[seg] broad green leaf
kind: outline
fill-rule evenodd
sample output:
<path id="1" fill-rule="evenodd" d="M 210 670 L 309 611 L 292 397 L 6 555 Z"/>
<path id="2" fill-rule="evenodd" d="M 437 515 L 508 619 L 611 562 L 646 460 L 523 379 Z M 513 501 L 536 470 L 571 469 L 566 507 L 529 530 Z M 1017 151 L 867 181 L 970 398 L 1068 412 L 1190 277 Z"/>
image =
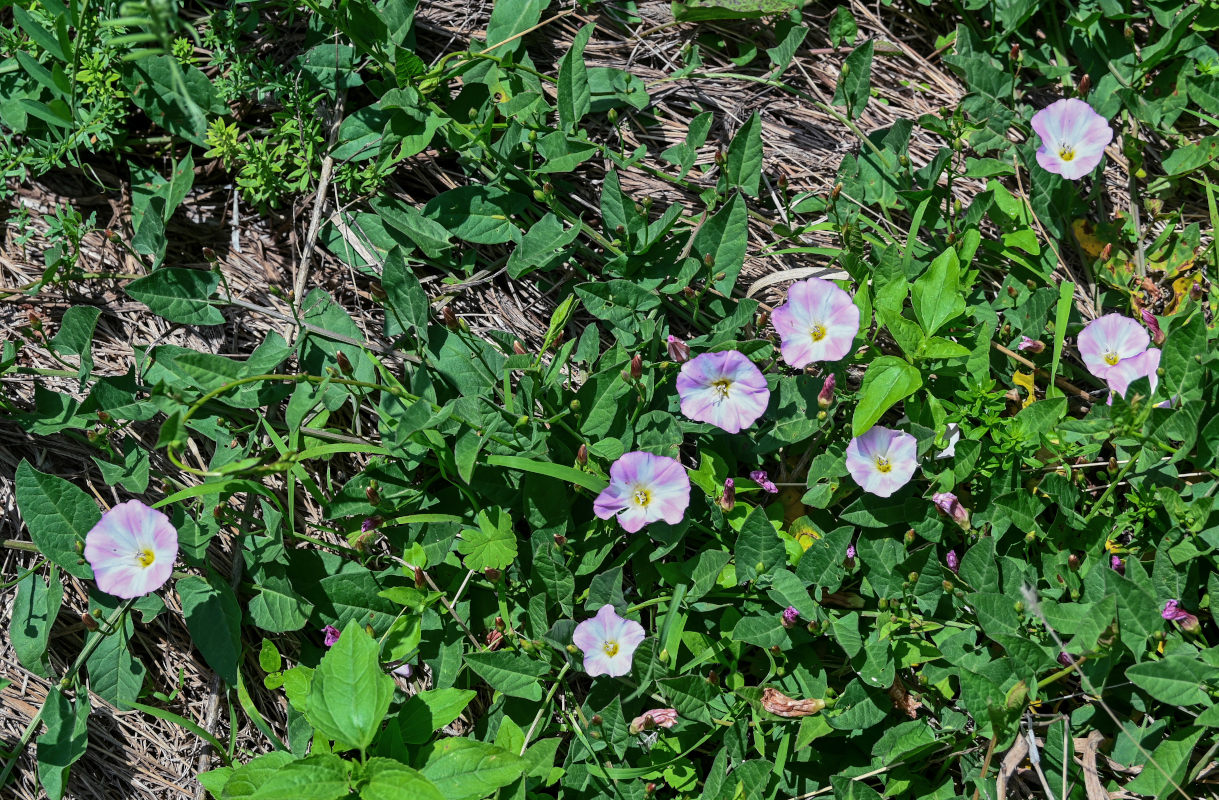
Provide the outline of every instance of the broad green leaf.
<path id="1" fill-rule="evenodd" d="M 242 612 L 236 597 L 227 582 L 192 575 L 179 579 L 175 587 L 180 597 L 185 621 L 193 642 L 209 665 L 224 680 L 231 685 L 236 685 L 241 651 L 240 627 Z"/>
<path id="2" fill-rule="evenodd" d="M 868 366 L 860 391 L 860 399 L 852 419 L 853 436 L 858 437 L 872 427 L 890 408 L 922 387 L 922 376 L 917 369 L 901 359 L 893 356 L 880 356 Z"/>
<path id="3" fill-rule="evenodd" d="M 267 776 L 252 794 L 248 795 L 249 800 L 336 800 L 349 796 L 349 763 L 332 753 L 316 753 L 305 758 L 287 763 Z"/>
<path id="4" fill-rule="evenodd" d="M 738 188 L 751 197 L 757 197 L 760 189 L 763 158 L 762 125 L 759 112 L 755 111 L 741 127 L 731 141 L 726 155 L 723 174 L 726 189 Z"/>
<path id="5" fill-rule="evenodd" d="M 848 7 L 839 5 L 835 11 L 828 28 L 831 45 L 836 48 L 842 44 L 849 45 L 853 44 L 858 32 L 858 27 L 853 15 Z"/>
<path id="6" fill-rule="evenodd" d="M 748 243 L 748 212 L 745 200 L 740 194 L 734 194 L 730 201 L 700 227 L 693 240 L 693 251 L 703 258 L 712 257 L 712 283 L 719 292 L 730 294 L 743 266 Z"/>
<path id="7" fill-rule="evenodd" d="M 741 584 L 766 574 L 776 565 L 784 561 L 786 552 L 783 543 L 763 507 L 757 506 L 752 509 L 741 528 L 734 551 L 736 565 L 737 583 Z"/>
<path id="8" fill-rule="evenodd" d="M 306 717 L 325 736 L 336 741 L 340 747 L 365 750 L 377 734 L 393 696 L 396 682 L 380 669 L 378 645 L 354 619 L 343 630 L 339 640 L 323 657 L 314 673 L 307 700 Z"/>
<path id="9" fill-rule="evenodd" d="M 131 617 L 126 615 L 118 631 L 108 636 L 104 636 L 86 662 L 90 689 L 100 697 L 124 711 L 131 710 L 131 705 L 139 696 L 147 669 L 131 652 L 130 645 L 134 627 Z M 98 632 L 92 636 L 102 636 Z"/>
<path id="10" fill-rule="evenodd" d="M 481 572 L 489 568 L 502 569 L 508 566 L 517 557 L 517 544 L 511 518 L 505 510 L 498 507 L 489 510 L 485 509 L 479 512 L 476 520 L 478 528 L 465 528 L 457 545 L 458 552 L 463 553 L 465 566 L 469 569 Z"/>
<path id="11" fill-rule="evenodd" d="M 391 759 L 378 757 L 369 759 L 363 766 L 360 773 L 361 782 L 360 795 L 361 800 L 447 800 L 437 787 L 419 771 Z"/>
<path id="12" fill-rule="evenodd" d="M 74 306 L 65 313 L 61 321 L 60 329 L 50 342 L 57 353 L 75 355 L 79 357 L 80 373 L 83 379 L 93 368 L 93 361 L 91 349 L 97 320 L 101 312 L 99 308 L 92 306 Z"/>
<path id="13" fill-rule="evenodd" d="M 513 782 L 523 775 L 527 764 L 522 758 L 497 747 L 470 739 L 448 738 L 432 745 L 421 771 L 447 800 L 478 800 Z"/>
<path id="14" fill-rule="evenodd" d="M 264 630 L 277 633 L 299 630 L 308 621 L 313 605 L 294 591 L 287 579 L 280 577 L 268 576 L 259 583 L 259 591 L 249 602 L 250 621 Z"/>
<path id="15" fill-rule="evenodd" d="M 290 753 L 279 751 L 253 758 L 250 762 L 229 771 L 219 800 L 245 800 L 253 795 L 268 779 L 282 768 L 297 759 Z"/>
<path id="16" fill-rule="evenodd" d="M 46 676 L 46 664 L 44 659 L 52 627 L 62 604 L 63 586 L 56 567 L 52 565 L 47 583 L 36 572 L 32 572 L 18 583 L 15 598 L 13 602 L 9 633 L 14 652 L 22 665 L 37 675 Z"/>
<path id="17" fill-rule="evenodd" d="M 473 690 L 449 689 L 426 690 L 410 697 L 398 713 L 398 723 L 403 740 L 409 744 L 422 744 L 431 738 L 432 733 L 444 727 L 457 719 L 477 694 Z"/>
<path id="18" fill-rule="evenodd" d="M 466 658 L 467 665 L 494 689 L 512 697 L 519 697 L 533 701 L 540 701 L 543 695 L 540 678 L 551 670 L 546 664 L 524 654 L 505 651 L 484 651 L 469 654 Z"/>
<path id="19" fill-rule="evenodd" d="M 173 322 L 191 325 L 216 325 L 224 323 L 224 315 L 206 300 L 215 293 L 221 277 L 214 272 L 184 268 L 164 268 L 153 271 L 150 275 L 131 282 L 126 287 L 126 292 L 134 299 L 145 304 L 152 312 Z"/>
<path id="20" fill-rule="evenodd" d="M 15 492 L 17 507 L 33 541 L 44 555 L 67 573 L 79 578 L 89 580 L 93 578 L 93 571 L 83 560 L 79 548 L 83 548 L 87 534 L 100 519 L 101 515 L 95 502 L 80 489 L 61 478 L 40 472 L 23 460 L 18 466 L 15 475 Z"/>
<path id="21" fill-rule="evenodd" d="M 960 264 L 955 250 L 950 246 L 934 260 L 923 275 L 914 281 L 911 292 L 912 302 L 915 314 L 928 337 L 933 336 L 944 323 L 962 314 L 965 309 L 965 300 L 960 289 Z"/>
<path id="22" fill-rule="evenodd" d="M 497 244 L 520 240 L 522 235 L 512 218 L 529 204 L 523 195 L 494 186 L 477 184 L 455 188 L 435 196 L 423 207 L 423 217 L 436 223 L 457 238 L 477 244 Z"/>
<path id="23" fill-rule="evenodd" d="M 553 213 L 548 212 L 531 227 L 509 257 L 507 266 L 509 275 L 513 280 L 536 270 L 546 270 L 559 265 L 564 259 L 569 245 L 578 237 L 580 230 L 578 226 L 565 227 Z"/>
<path id="24" fill-rule="evenodd" d="M 521 45 L 521 40 L 518 36 L 538 24 L 542 12 L 548 4 L 548 0 L 496 0 L 486 27 L 486 42 L 489 51 L 501 58 L 516 52 Z"/>
<path id="25" fill-rule="evenodd" d="M 783 14 L 801 6 L 798 0 L 677 0 L 671 4 L 674 16 L 679 21 L 729 20 L 750 19 L 779 14 Z"/>
<path id="26" fill-rule="evenodd" d="M 1157 745 L 1147 758 L 1147 763 L 1142 766 L 1142 772 L 1124 786 L 1125 790 L 1140 796 L 1153 796 L 1158 798 L 1181 797 L 1177 788 L 1183 785 L 1195 748 L 1206 729 L 1192 726 L 1182 726 L 1172 729 L 1164 740 Z"/>
<path id="27" fill-rule="evenodd" d="M 569 50 L 560 61 L 558 79 L 557 98 L 560 126 L 565 130 L 571 130 L 591 110 L 591 93 L 583 54 L 596 23 L 588 23 L 576 35 Z"/>
<path id="28" fill-rule="evenodd" d="M 426 293 L 414 272 L 404 258 L 400 249 L 396 248 L 390 252 L 383 269 L 382 286 L 386 293 L 386 334 L 392 337 L 400 335 L 411 329 L 423 332 L 430 321 L 430 307 Z"/>
<path id="29" fill-rule="evenodd" d="M 1171 656 L 1158 661 L 1147 661 L 1127 667 L 1125 673 L 1129 680 L 1159 701 L 1174 706 L 1192 705 L 1208 702 L 1208 696 L 1202 687 L 1207 682 L 1213 682 L 1218 678 L 1215 668 L 1189 656 Z"/>
<path id="30" fill-rule="evenodd" d="M 835 90 L 832 102 L 836 105 L 845 105 L 847 109 L 847 116 L 853 119 L 860 115 L 868 103 L 871 88 L 870 77 L 874 46 L 870 39 L 850 53 L 844 61 Z"/>
<path id="31" fill-rule="evenodd" d="M 87 721 L 90 711 L 88 691 L 78 691 L 73 701 L 69 700 L 58 687 L 52 687 L 44 700 L 42 720 L 47 730 L 37 738 L 37 764 L 39 781 L 48 798 L 52 800 L 61 800 L 65 791 L 70 767 L 85 753 L 88 743 Z"/>

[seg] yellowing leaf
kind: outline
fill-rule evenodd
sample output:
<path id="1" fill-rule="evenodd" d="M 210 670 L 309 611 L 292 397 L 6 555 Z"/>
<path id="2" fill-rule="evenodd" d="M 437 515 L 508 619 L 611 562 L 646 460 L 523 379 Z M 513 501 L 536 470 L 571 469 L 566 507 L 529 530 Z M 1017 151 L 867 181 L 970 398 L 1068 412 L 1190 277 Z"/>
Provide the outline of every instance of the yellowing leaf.
<path id="1" fill-rule="evenodd" d="M 1026 408 L 1034 402 L 1036 398 L 1035 382 L 1033 373 L 1024 373 L 1017 370 L 1013 376 L 1013 381 L 1016 385 L 1025 389 L 1029 396 L 1023 401 L 1022 408 Z"/>

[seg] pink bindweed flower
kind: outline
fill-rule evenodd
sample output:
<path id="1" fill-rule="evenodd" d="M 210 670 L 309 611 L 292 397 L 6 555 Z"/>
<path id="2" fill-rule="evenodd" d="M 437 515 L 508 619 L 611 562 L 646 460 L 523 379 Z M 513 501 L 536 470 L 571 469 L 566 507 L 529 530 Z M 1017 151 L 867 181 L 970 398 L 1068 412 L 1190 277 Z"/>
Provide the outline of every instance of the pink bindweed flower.
<path id="1" fill-rule="evenodd" d="M 860 326 L 860 311 L 849 294 L 830 282 L 816 277 L 792 284 L 789 290 L 787 302 L 775 309 L 772 315 L 772 321 L 781 338 L 781 354 L 785 362 L 797 369 L 814 362 L 840 360 L 850 351 Z"/>
<path id="2" fill-rule="evenodd" d="M 875 426 L 860 436 L 852 439 L 846 450 L 846 466 L 852 477 L 865 491 L 880 497 L 889 497 L 909 481 L 917 467 L 917 450 L 915 437 L 906 432 Z"/>
<path id="3" fill-rule="evenodd" d="M 792 628 L 799 618 L 799 612 L 794 606 L 787 606 L 781 613 L 780 621 L 782 626 L 785 628 Z"/>
<path id="4" fill-rule="evenodd" d="M 754 470 L 750 472 L 750 479 L 759 485 L 763 491 L 772 494 L 778 493 L 778 488 L 773 482 L 769 480 L 767 472 L 762 470 Z"/>
<path id="5" fill-rule="evenodd" d="M 670 360 L 679 364 L 684 363 L 690 359 L 690 348 L 684 341 L 670 334 L 667 338 L 666 349 Z"/>
<path id="6" fill-rule="evenodd" d="M 86 535 L 84 556 L 92 568 L 100 590 L 116 597 L 128 599 L 145 595 L 161 587 L 170 577 L 178 549 L 178 533 L 166 515 L 137 500 L 131 500 L 112 507 Z"/>
<path id="7" fill-rule="evenodd" d="M 1081 332 L 1078 338 L 1078 349 L 1087 369 L 1095 376 L 1106 380 L 1120 361 L 1140 355 L 1147 350 L 1150 340 L 1148 332 L 1134 320 L 1120 314 L 1113 313 L 1101 317 L 1089 323 Z"/>
<path id="8" fill-rule="evenodd" d="M 1181 607 L 1179 601 L 1172 599 L 1167 601 L 1164 609 L 1161 614 L 1162 618 L 1169 621 L 1177 622 L 1182 630 L 1191 633 L 1197 633 L 1200 627 L 1199 621 L 1196 615 L 1190 613 Z"/>
<path id="9" fill-rule="evenodd" d="M 765 411 L 770 399 L 770 393 L 765 378 L 753 362 L 738 351 L 731 350 L 722 352 L 702 354 L 683 364 L 675 383 L 682 413 L 692 420 L 709 423 L 731 433 L 737 433 L 753 424 Z"/>
<path id="10" fill-rule="evenodd" d="M 630 674 L 634 652 L 645 638 L 645 631 L 639 623 L 619 616 L 611 604 L 602 605 L 596 616 L 578 624 L 573 635 L 573 643 L 584 653 L 584 669 L 592 677 L 603 675 L 618 677 Z"/>
<path id="11" fill-rule="evenodd" d="M 1073 98 L 1058 100 L 1033 115 L 1031 124 L 1041 141 L 1035 157 L 1042 168 L 1070 180 L 1076 180 L 1090 173 L 1103 159 L 1105 148 L 1113 138 L 1113 132 L 1105 118 L 1095 112 L 1087 102 Z"/>
<path id="12" fill-rule="evenodd" d="M 327 648 L 331 647 L 339 641 L 341 635 L 341 631 L 332 625 L 327 625 L 323 628 L 324 640 L 324 644 Z"/>
<path id="13" fill-rule="evenodd" d="M 819 407 L 823 409 L 827 409 L 834 403 L 834 394 L 836 386 L 836 376 L 831 372 L 824 380 L 823 386 L 818 395 L 817 400 Z"/>
<path id="14" fill-rule="evenodd" d="M 947 554 L 945 559 L 947 568 L 955 574 L 959 574 L 960 562 L 959 558 L 954 549 L 950 550 Z"/>
<path id="15" fill-rule="evenodd" d="M 1149 330 L 1153 344 L 1160 345 L 1165 341 L 1166 336 L 1163 332 L 1155 315 L 1149 309 L 1144 307 L 1140 311 L 1141 318 Z"/>
<path id="16" fill-rule="evenodd" d="M 1039 340 L 1033 339 L 1027 336 L 1021 336 L 1021 341 L 1016 348 L 1021 351 L 1028 351 L 1034 354 L 1039 354 L 1045 350 L 1045 343 Z"/>
<path id="17" fill-rule="evenodd" d="M 857 555 L 857 550 L 855 544 L 849 544 L 846 550 L 846 558 L 851 561 L 855 559 Z"/>
<path id="18" fill-rule="evenodd" d="M 968 530 L 970 526 L 970 517 L 969 512 L 959 501 L 955 494 L 948 492 L 933 494 L 932 501 L 941 512 L 948 516 L 962 528 Z"/>
<path id="19" fill-rule="evenodd" d="M 1158 371 L 1162 352 L 1158 349 L 1151 348 L 1136 356 L 1123 359 L 1109 372 L 1106 380 L 1111 391 L 1108 402 L 1112 404 L 1114 394 L 1125 397 L 1131 383 L 1142 377 L 1147 377 L 1153 394 L 1158 384 Z"/>
<path id="20" fill-rule="evenodd" d="M 637 717 L 630 723 L 629 730 L 630 734 L 636 734 L 659 727 L 667 729 L 672 728 L 678 722 L 678 713 L 675 709 L 667 708 L 652 709 Z"/>
<path id="21" fill-rule="evenodd" d="M 689 504 L 690 482 L 685 470 L 676 459 L 634 450 L 623 455 L 611 465 L 609 486 L 594 501 L 594 513 L 603 520 L 616 515 L 620 524 L 627 531 L 633 533 L 648 524 L 662 519 L 669 524 L 677 524 L 681 521 Z"/>

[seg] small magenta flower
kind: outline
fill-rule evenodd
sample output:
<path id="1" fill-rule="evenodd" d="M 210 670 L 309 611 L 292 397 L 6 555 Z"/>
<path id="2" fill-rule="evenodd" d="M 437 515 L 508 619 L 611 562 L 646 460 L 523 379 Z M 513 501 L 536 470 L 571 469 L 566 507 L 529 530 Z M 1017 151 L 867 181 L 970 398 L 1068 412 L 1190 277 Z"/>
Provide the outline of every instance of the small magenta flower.
<path id="1" fill-rule="evenodd" d="M 834 395 L 836 384 L 836 376 L 831 372 L 825 379 L 823 386 L 818 395 L 817 400 L 819 407 L 823 409 L 827 409 L 834 403 Z"/>
<path id="2" fill-rule="evenodd" d="M 679 364 L 684 363 L 690 359 L 690 349 L 684 341 L 670 334 L 667 338 L 666 350 L 670 360 Z"/>
<path id="3" fill-rule="evenodd" d="M 727 478 L 724 483 L 724 488 L 719 500 L 719 504 L 725 513 L 731 511 L 735 505 L 735 481 L 731 478 Z"/>
<path id="4" fill-rule="evenodd" d="M 1125 565 L 1122 559 L 1117 554 L 1111 555 L 1110 563 L 1111 569 L 1117 572 L 1121 575 L 1125 575 Z"/>
<path id="5" fill-rule="evenodd" d="M 1147 350 L 1151 338 L 1145 328 L 1129 317 L 1114 313 L 1103 316 L 1089 323 L 1081 332 L 1078 338 L 1078 349 L 1087 369 L 1098 378 L 1106 379 L 1120 361 L 1140 355 Z"/>
<path id="6" fill-rule="evenodd" d="M 382 517 L 378 516 L 373 516 L 364 519 L 361 525 L 361 530 L 363 533 L 367 533 L 379 527 L 384 521 Z"/>
<path id="7" fill-rule="evenodd" d="M 1160 345 L 1165 341 L 1166 337 L 1162 330 L 1156 317 L 1148 308 L 1144 307 L 1140 311 L 1141 318 L 1149 330 L 1153 344 Z"/>
<path id="8" fill-rule="evenodd" d="M 145 595 L 161 587 L 170 577 L 178 549 L 178 533 L 166 515 L 137 500 L 131 500 L 112 507 L 87 534 L 83 555 L 92 568 L 100 590 L 116 597 L 128 599 Z"/>
<path id="9" fill-rule="evenodd" d="M 949 570 L 955 574 L 959 574 L 960 561 L 958 556 L 954 550 L 950 550 L 946 556 L 946 565 Z"/>
<path id="10" fill-rule="evenodd" d="M 672 728 L 678 722 L 678 713 L 675 709 L 667 708 L 652 709 L 637 717 L 630 723 L 629 731 L 632 735 L 656 728 Z"/>
<path id="11" fill-rule="evenodd" d="M 616 515 L 620 524 L 626 531 L 633 533 L 650 523 L 661 519 L 670 524 L 680 523 L 689 504 L 690 482 L 685 470 L 676 459 L 634 450 L 623 455 L 611 465 L 609 486 L 594 501 L 594 513 L 603 520 Z"/>
<path id="12" fill-rule="evenodd" d="M 738 351 L 728 351 L 702 354 L 683 364 L 675 383 L 682 413 L 692 420 L 709 423 L 731 433 L 737 433 L 753 424 L 765 411 L 770 399 L 770 393 L 763 375 L 753 362 Z"/>
<path id="13" fill-rule="evenodd" d="M 773 482 L 769 480 L 767 472 L 763 470 L 754 470 L 750 472 L 750 479 L 759 485 L 763 491 L 772 494 L 778 493 L 778 488 Z"/>
<path id="14" fill-rule="evenodd" d="M 1044 351 L 1046 346 L 1044 342 L 1022 335 L 1021 341 L 1017 347 L 1019 351 L 1028 351 L 1034 354 L 1038 354 Z"/>
<path id="15" fill-rule="evenodd" d="M 799 612 L 794 606 L 788 606 L 782 611 L 780 620 L 781 624 L 784 628 L 793 628 L 799 617 Z"/>
<path id="16" fill-rule="evenodd" d="M 341 635 L 341 631 L 332 625 L 327 625 L 323 628 L 324 640 L 324 645 L 327 647 L 331 647 L 338 642 Z"/>
<path id="17" fill-rule="evenodd" d="M 1198 618 L 1181 607 L 1179 601 L 1173 599 L 1167 601 L 1164 609 L 1161 614 L 1162 618 L 1169 621 L 1177 622 L 1182 630 L 1191 633 L 1197 633 L 1200 627 Z"/>
<path id="18" fill-rule="evenodd" d="M 789 290 L 787 302 L 775 309 L 772 316 L 773 323 L 781 338 L 781 354 L 785 362 L 797 369 L 814 362 L 840 360 L 850 351 L 860 326 L 860 312 L 849 294 L 830 282 L 816 277 L 792 284 Z"/>
<path id="19" fill-rule="evenodd" d="M 955 494 L 948 492 L 933 494 L 932 501 L 941 512 L 948 516 L 962 528 L 968 530 L 970 526 L 970 517 L 969 512 L 959 501 Z"/>
<path id="20" fill-rule="evenodd" d="M 645 631 L 639 623 L 619 616 L 612 605 L 606 603 L 595 616 L 578 624 L 573 635 L 573 643 L 583 652 L 585 671 L 592 677 L 603 675 L 617 677 L 629 674 L 634 653 L 645 637 Z"/>
<path id="21" fill-rule="evenodd" d="M 1158 384 L 1158 370 L 1161 357 L 1161 349 L 1151 348 L 1136 356 L 1123 359 L 1108 373 L 1106 381 L 1112 392 L 1124 397 L 1131 383 L 1142 377 L 1147 377 L 1153 394 Z M 1108 403 L 1112 403 L 1113 397 L 1111 393 Z"/>
<path id="22" fill-rule="evenodd" d="M 853 438 L 846 450 L 846 466 L 852 477 L 865 491 L 880 497 L 889 497 L 908 482 L 917 467 L 917 442 L 915 437 L 905 432 L 874 426 L 861 436 Z"/>
<path id="23" fill-rule="evenodd" d="M 856 546 L 853 544 L 849 544 L 846 550 L 846 558 L 852 561 L 856 558 L 857 554 Z"/>
<path id="24" fill-rule="evenodd" d="M 1060 175 L 1069 180 L 1076 180 L 1090 173 L 1103 159 L 1105 148 L 1113 138 L 1113 132 L 1107 121 L 1093 110 L 1087 102 L 1073 98 L 1058 100 L 1036 113 L 1030 123 L 1041 140 L 1036 156 L 1038 163 L 1046 170 Z"/>

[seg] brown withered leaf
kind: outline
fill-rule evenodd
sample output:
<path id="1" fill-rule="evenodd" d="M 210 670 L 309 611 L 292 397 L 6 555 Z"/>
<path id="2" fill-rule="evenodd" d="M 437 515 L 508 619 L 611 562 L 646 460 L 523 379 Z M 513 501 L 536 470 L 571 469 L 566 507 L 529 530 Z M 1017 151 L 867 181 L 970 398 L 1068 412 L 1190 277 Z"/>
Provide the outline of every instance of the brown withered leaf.
<path id="1" fill-rule="evenodd" d="M 889 688 L 888 693 L 896 709 L 903 712 L 912 719 L 916 719 L 918 710 L 923 704 L 913 696 L 898 677 L 895 677 L 893 685 Z"/>
<path id="2" fill-rule="evenodd" d="M 766 688 L 763 692 L 761 701 L 764 708 L 771 713 L 782 717 L 793 718 L 805 717 L 816 713 L 824 708 L 825 704 L 823 700 L 815 699 L 796 700 L 787 696 L 772 688 Z"/>

